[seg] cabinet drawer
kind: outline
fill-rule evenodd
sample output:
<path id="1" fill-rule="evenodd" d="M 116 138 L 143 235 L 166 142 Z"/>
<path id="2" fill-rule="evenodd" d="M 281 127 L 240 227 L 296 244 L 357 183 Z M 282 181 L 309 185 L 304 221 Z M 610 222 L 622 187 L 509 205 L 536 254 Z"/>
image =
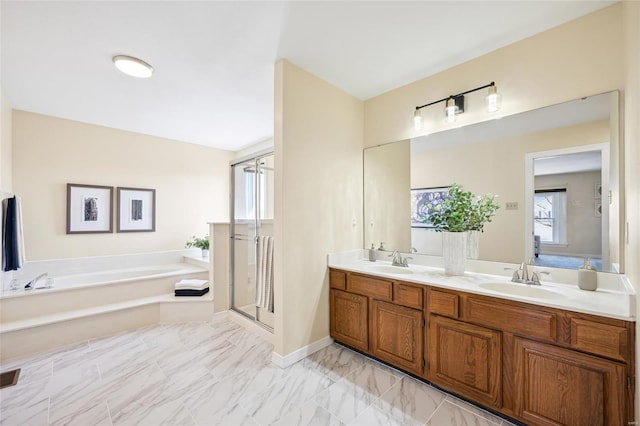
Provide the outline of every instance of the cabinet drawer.
<path id="1" fill-rule="evenodd" d="M 469 297 L 465 305 L 464 320 L 513 333 L 552 341 L 556 341 L 557 327 L 557 321 L 555 313 L 539 310 L 521 305 L 504 304 L 500 302 L 491 300 L 486 300 L 473 297 Z"/>
<path id="2" fill-rule="evenodd" d="M 399 282 L 394 283 L 393 301 L 398 304 L 419 309 L 423 309 L 423 286 L 420 286 Z"/>
<path id="3" fill-rule="evenodd" d="M 343 290 L 346 289 L 346 273 L 341 271 L 334 270 L 330 270 L 330 288 L 339 289 Z"/>
<path id="4" fill-rule="evenodd" d="M 572 317 L 570 320 L 570 343 L 572 347 L 583 351 L 603 356 L 622 361 L 626 361 L 628 350 L 628 332 L 626 328 L 585 319 Z"/>
<path id="5" fill-rule="evenodd" d="M 392 301 L 392 281 L 389 281 L 356 274 L 351 274 L 349 279 L 347 282 L 347 291 L 371 297 L 382 300 Z"/>
<path id="6" fill-rule="evenodd" d="M 428 304 L 430 313 L 437 314 L 454 318 L 458 318 L 459 314 L 459 295 L 432 289 L 430 289 Z"/>

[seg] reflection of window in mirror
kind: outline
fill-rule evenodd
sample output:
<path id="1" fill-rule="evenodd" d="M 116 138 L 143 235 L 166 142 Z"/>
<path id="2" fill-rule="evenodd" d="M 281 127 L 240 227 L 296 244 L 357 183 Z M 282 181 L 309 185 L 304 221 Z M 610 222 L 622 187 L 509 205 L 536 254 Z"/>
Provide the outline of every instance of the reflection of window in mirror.
<path id="1" fill-rule="evenodd" d="M 567 226 L 566 201 L 566 188 L 549 190 L 536 190 L 534 198 L 534 234 L 540 237 L 541 242 L 547 244 L 566 244 Z"/>

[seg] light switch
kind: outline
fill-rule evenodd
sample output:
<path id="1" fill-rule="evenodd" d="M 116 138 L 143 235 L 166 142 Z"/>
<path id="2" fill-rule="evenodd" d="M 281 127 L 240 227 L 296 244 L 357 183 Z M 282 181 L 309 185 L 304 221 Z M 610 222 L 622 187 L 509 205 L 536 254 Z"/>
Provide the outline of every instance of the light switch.
<path id="1" fill-rule="evenodd" d="M 505 205 L 505 209 L 508 210 L 517 210 L 518 208 L 518 202 L 506 202 Z"/>

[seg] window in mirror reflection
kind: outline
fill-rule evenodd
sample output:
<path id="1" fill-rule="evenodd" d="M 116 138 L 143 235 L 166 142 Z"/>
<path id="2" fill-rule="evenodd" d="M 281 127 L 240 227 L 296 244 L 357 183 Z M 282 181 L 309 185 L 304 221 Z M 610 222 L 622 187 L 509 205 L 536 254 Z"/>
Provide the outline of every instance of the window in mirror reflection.
<path id="1" fill-rule="evenodd" d="M 544 191 L 536 190 L 534 201 L 534 231 L 535 235 L 539 236 L 542 243 L 553 244 L 566 244 L 566 230 L 567 226 L 566 203 L 566 189 L 554 189 L 556 190 Z"/>

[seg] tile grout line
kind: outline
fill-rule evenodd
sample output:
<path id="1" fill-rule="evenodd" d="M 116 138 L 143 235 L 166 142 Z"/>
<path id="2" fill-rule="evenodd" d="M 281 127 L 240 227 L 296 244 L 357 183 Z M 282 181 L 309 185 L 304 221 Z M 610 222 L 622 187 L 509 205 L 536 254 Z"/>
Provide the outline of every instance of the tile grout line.
<path id="1" fill-rule="evenodd" d="M 458 404 L 456 404 L 455 400 L 449 400 L 449 402 L 457 407 L 470 413 L 475 416 L 482 418 L 495 425 L 499 426 L 500 424 L 501 423 L 496 423 L 492 420 L 472 411 L 468 408 Z M 496 416 L 489 412 L 473 406 L 473 408 L 474 408 L 485 413 L 490 416 L 495 418 Z M 503 419 L 501 417 L 500 420 L 502 424 Z M 472 404 L 464 402 L 467 404 L 472 405 Z M 447 394 L 447 396 L 451 396 L 449 395 Z M 446 397 L 445 400 L 447 399 Z"/>
<path id="2" fill-rule="evenodd" d="M 435 414 L 442 406 L 447 399 L 446 396 L 445 396 L 428 418 L 425 423 L 425 425 L 429 423 Z"/>

